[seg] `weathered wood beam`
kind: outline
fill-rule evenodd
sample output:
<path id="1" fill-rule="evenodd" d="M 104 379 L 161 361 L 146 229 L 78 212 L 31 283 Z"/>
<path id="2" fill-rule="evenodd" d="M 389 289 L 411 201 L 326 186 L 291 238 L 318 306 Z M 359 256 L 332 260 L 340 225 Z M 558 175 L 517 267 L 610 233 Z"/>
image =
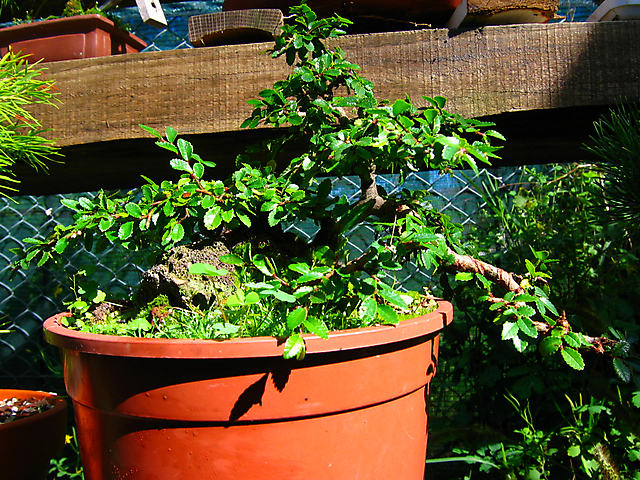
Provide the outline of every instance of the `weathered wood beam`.
<path id="1" fill-rule="evenodd" d="M 531 143 L 546 151 L 556 151 L 555 147 L 544 147 L 548 138 L 552 144 L 562 140 L 562 129 L 571 129 L 585 120 L 583 114 L 571 120 L 576 111 L 595 112 L 594 108 L 613 104 L 620 99 L 637 100 L 640 96 L 640 22 L 609 22 L 514 25 L 482 28 L 469 31 L 440 29 L 348 36 L 337 41 L 353 61 L 361 65 L 364 76 L 375 82 L 379 98 L 395 99 L 408 94 L 419 104 L 421 95 L 443 95 L 449 99 L 449 109 L 465 115 L 477 117 L 541 111 L 542 115 L 525 116 L 531 119 L 520 123 Z M 268 43 L 146 53 L 47 64 L 48 74 L 55 80 L 63 103 L 56 109 L 42 107 L 34 110 L 67 153 L 67 167 L 53 169 L 49 181 L 64 182 L 55 187 L 58 191 L 85 190 L 89 187 L 139 184 L 135 163 L 160 158 L 147 133 L 137 126 L 144 124 L 160 129 L 171 126 L 215 148 L 215 156 L 230 154 L 241 144 L 269 133 L 238 133 L 238 127 L 252 110 L 246 102 L 287 73 L 289 67 L 284 62 L 261 55 Z M 23 180 L 22 193 L 39 193 L 29 171 L 20 171 Z M 72 185 L 58 173 L 70 169 L 79 180 Z M 551 109 L 565 110 L 565 116 L 551 123 L 548 118 L 555 115 Z M 87 176 L 103 170 L 103 177 L 88 183 Z M 100 166 L 96 162 L 108 162 L 110 167 Z M 548 131 L 552 124 L 560 131 Z"/>
<path id="2" fill-rule="evenodd" d="M 375 83 L 379 97 L 393 99 L 408 94 L 417 100 L 422 95 L 443 95 L 450 99 L 450 107 L 464 115 L 481 116 L 513 111 L 608 104 L 617 97 L 636 98 L 640 97 L 640 22 L 608 22 L 499 26 L 458 32 L 442 29 L 350 36 L 341 38 L 339 42 L 351 59 L 362 66 L 363 75 Z M 182 133 L 193 134 L 235 131 L 251 110 L 246 102 L 287 73 L 286 63 L 261 54 L 269 43 L 147 53 L 53 63 L 47 66 L 49 75 L 56 80 L 62 102 L 59 109 L 42 109 L 38 112 L 45 125 L 52 127 L 61 145 L 74 145 L 120 139 L 142 138 L 148 135 L 137 126 L 141 123 L 160 128 L 170 125 Z"/>

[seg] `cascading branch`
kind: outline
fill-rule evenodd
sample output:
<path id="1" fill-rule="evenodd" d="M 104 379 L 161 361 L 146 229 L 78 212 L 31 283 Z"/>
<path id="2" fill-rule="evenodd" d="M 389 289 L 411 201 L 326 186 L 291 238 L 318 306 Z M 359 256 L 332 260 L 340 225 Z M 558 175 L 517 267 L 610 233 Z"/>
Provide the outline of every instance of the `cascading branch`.
<path id="1" fill-rule="evenodd" d="M 229 250 L 218 257 L 219 265 L 199 261 L 190 265 L 190 275 L 232 278 L 236 290 L 191 313 L 160 295 L 151 302 L 120 311 L 95 308 L 106 296 L 96 287 L 76 287 L 76 294 L 85 294 L 71 305 L 74 315 L 69 325 L 105 332 L 104 319 L 117 318 L 115 333 L 122 333 L 122 318 L 134 326 L 124 333 L 143 335 L 203 335 L 209 338 L 256 335 L 286 336 L 285 357 L 303 358 L 305 349 L 302 333 L 309 332 L 325 338 L 331 330 L 397 322 L 428 310 L 432 301 L 424 292 L 402 292 L 394 275 L 413 261 L 422 267 L 455 273 L 455 281 L 476 282 L 479 297 L 491 303 L 504 338 L 522 352 L 538 338 L 542 354 L 560 352 L 565 361 L 576 370 L 585 366 L 578 349 L 604 343 L 574 332 L 549 300 L 545 276 L 546 253 L 537 251 L 520 277 L 468 256 L 462 250 L 462 228 L 432 206 L 425 190 L 388 193 L 376 182 L 379 173 L 394 172 L 404 179 L 408 173 L 433 168 L 447 173 L 456 167 L 477 170 L 477 163 L 489 164 L 499 147 L 491 144 L 492 139 L 505 140 L 487 123 L 446 112 L 444 97 L 422 97 L 426 106 L 415 106 L 409 97 L 392 102 L 376 100 L 371 82 L 360 76 L 358 66 L 349 62 L 340 48 L 329 45 L 350 21 L 337 16 L 319 20 L 305 3 L 295 8 L 270 52 L 273 57 L 284 57 L 293 70 L 287 78 L 260 92 L 260 99 L 249 101 L 255 109 L 242 127 L 275 126 L 283 134 L 237 157 L 237 170 L 224 180 L 210 180 L 205 169 L 216 166 L 194 152 L 192 146 L 169 127 L 164 134 L 145 126 L 158 145 L 176 154 L 170 165 L 181 174 L 179 180 L 157 183 L 146 177 L 139 200 L 132 193 L 119 197 L 100 192 L 96 197 L 62 201 L 75 212 L 73 225 L 59 226 L 45 239 L 24 239 L 30 248 L 16 251 L 20 258 L 15 267 L 27 268 L 32 261 L 40 265 L 78 245 L 99 251 L 112 242 L 134 251 L 148 252 L 151 265 L 163 261 L 178 245 L 189 244 L 195 249 L 222 243 Z M 331 178 L 350 175 L 360 184 L 360 196 L 354 201 L 344 196 L 332 196 Z M 374 239 L 359 252 L 350 251 L 348 240 L 354 228 L 365 223 L 375 228 Z M 310 220 L 320 229 L 309 243 L 285 231 L 290 223 Z M 306 145 L 304 153 L 287 161 L 287 145 Z"/>

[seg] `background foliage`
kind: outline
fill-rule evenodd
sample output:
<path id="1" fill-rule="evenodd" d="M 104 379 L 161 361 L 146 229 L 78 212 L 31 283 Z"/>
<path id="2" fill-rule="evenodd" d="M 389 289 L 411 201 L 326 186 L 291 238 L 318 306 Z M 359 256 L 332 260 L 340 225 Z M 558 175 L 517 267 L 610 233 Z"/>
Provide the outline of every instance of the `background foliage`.
<path id="1" fill-rule="evenodd" d="M 457 426 L 448 437 L 440 437 L 448 450 L 462 455 L 467 462 L 457 465 L 458 478 L 545 478 L 558 479 L 589 478 L 640 478 L 640 451 L 639 426 L 640 388 L 635 373 L 639 369 L 633 346 L 637 338 L 637 314 L 640 301 L 637 248 L 624 225 L 611 220 L 606 200 L 602 193 L 607 181 L 606 173 L 595 165 L 587 163 L 528 168 L 513 188 L 502 190 L 488 177 L 482 185 L 487 206 L 485 227 L 474 229 L 468 239 L 470 247 L 504 268 L 517 270 L 523 256 L 531 249 L 549 252 L 548 270 L 551 275 L 551 299 L 573 325 L 589 335 L 607 334 L 621 342 L 604 357 L 594 352 L 585 354 L 586 368 L 581 372 L 570 370 L 555 357 L 546 356 L 543 345 L 523 356 L 499 343 L 500 332 L 486 320 L 488 312 L 469 295 L 464 284 L 450 286 L 458 294 L 460 319 L 445 333 L 442 351 L 448 381 L 466 393 L 456 403 L 453 421 Z"/>

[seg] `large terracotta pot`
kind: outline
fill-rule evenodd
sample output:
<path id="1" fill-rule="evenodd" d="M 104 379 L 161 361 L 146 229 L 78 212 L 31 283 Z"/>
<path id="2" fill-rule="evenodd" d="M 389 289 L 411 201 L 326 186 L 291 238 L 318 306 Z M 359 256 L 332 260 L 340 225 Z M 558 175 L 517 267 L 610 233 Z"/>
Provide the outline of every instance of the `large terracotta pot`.
<path id="1" fill-rule="evenodd" d="M 353 20 L 362 19 L 385 19 L 399 21 L 431 24 L 435 26 L 442 26 L 450 17 L 462 0 L 311 0 L 306 3 L 321 17 L 326 17 L 337 14 Z M 224 11 L 235 10 L 270 8 L 277 8 L 287 14 L 290 7 L 300 4 L 298 0 L 225 0 L 223 6 Z"/>
<path id="2" fill-rule="evenodd" d="M 31 54 L 30 62 L 41 60 L 45 62 L 97 57 L 138 52 L 147 46 L 143 40 L 119 28 L 110 20 L 101 15 L 92 14 L 64 18 L 60 18 L 16 25 L 0 29 L 0 54 L 5 55 L 10 47 L 16 52 L 21 51 L 25 54 Z"/>
<path id="3" fill-rule="evenodd" d="M 22 390 L 0 389 L 0 400 L 16 397 L 22 399 L 34 398 L 39 399 L 47 398 L 53 407 L 40 413 L 8 423 L 0 425 L 0 480 L 45 480 L 50 466 L 50 460 L 58 455 L 64 446 L 67 426 L 66 422 L 67 405 L 65 400 L 52 394 L 38 391 Z"/>
<path id="4" fill-rule="evenodd" d="M 439 331 L 452 321 L 452 306 L 443 301 L 437 311 L 396 325 L 335 332 L 327 340 L 307 335 L 307 357 L 302 361 L 282 359 L 283 342 L 267 337 L 215 341 L 124 338 L 71 331 L 60 324 L 61 314 L 44 323 L 46 341 L 63 349 L 66 388 L 73 401 L 86 479 L 161 479 L 282 480 L 372 479 L 421 480 L 424 474 L 427 433 L 427 399 L 429 383 L 436 372 Z"/>

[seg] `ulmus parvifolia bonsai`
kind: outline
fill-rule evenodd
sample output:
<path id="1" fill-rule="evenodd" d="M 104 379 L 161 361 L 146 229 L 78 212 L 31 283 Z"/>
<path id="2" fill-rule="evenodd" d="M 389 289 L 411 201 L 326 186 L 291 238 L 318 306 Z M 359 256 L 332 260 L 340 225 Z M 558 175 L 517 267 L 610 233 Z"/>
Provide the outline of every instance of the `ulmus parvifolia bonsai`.
<path id="1" fill-rule="evenodd" d="M 421 267 L 455 274 L 451 281 L 476 282 L 478 296 L 491 303 L 504 337 L 522 352 L 538 338 L 544 355 L 560 351 L 570 367 L 584 368 L 578 347 L 589 344 L 588 338 L 573 332 L 548 299 L 544 252 L 534 252 L 523 276 L 517 276 L 466 255 L 462 247 L 462 228 L 433 207 L 426 192 L 403 190 L 389 195 L 377 182 L 378 173 L 398 173 L 402 181 L 409 173 L 433 168 L 447 173 L 458 167 L 477 170 L 477 163 L 488 164 L 499 148 L 490 141 L 503 138 L 489 124 L 446 112 L 444 97 L 423 97 L 420 107 L 407 97 L 390 102 L 376 99 L 372 83 L 359 75 L 359 67 L 348 61 L 340 48 L 330 46 L 350 21 L 337 17 L 318 19 L 305 3 L 295 8 L 270 52 L 272 57 L 284 57 L 293 70 L 287 78 L 260 92 L 260 99 L 250 101 L 255 110 L 242 126 L 252 128 L 260 125 L 278 128 L 282 134 L 236 158 L 237 169 L 225 180 L 208 179 L 206 170 L 216 165 L 193 151 L 192 145 L 168 127 L 163 135 L 150 127 L 142 127 L 157 138 L 157 145 L 174 153 L 171 166 L 181 174 L 179 180 L 155 182 L 145 177 L 141 198 L 132 193 L 121 196 L 100 192 L 93 198 L 63 200 L 63 204 L 76 212 L 71 226 L 58 226 L 46 239 L 24 239 L 32 246 L 18 253 L 17 267 L 26 268 L 32 262 L 42 265 L 52 258 L 80 245 L 99 251 L 111 242 L 133 251 L 148 252 L 151 268 L 143 276 L 139 291 L 127 302 L 107 302 L 99 286 L 74 286 L 78 299 L 70 305 L 73 316 L 67 319 L 68 326 L 97 332 L 161 337 L 174 336 L 205 338 L 270 335 L 286 338 L 285 357 L 303 358 L 305 351 L 303 332 L 326 337 L 331 330 L 395 323 L 430 310 L 433 301 L 427 292 L 403 292 L 394 275 L 411 261 Z M 359 185 L 361 195 L 353 202 L 344 195 L 332 196 L 331 177 L 353 176 Z M 367 223 L 376 233 L 360 253 L 351 250 L 347 239 L 355 227 Z M 319 229 L 310 242 L 286 232 L 285 227 L 300 221 L 311 221 Z M 306 145 L 305 153 L 288 160 L 287 145 Z"/>

